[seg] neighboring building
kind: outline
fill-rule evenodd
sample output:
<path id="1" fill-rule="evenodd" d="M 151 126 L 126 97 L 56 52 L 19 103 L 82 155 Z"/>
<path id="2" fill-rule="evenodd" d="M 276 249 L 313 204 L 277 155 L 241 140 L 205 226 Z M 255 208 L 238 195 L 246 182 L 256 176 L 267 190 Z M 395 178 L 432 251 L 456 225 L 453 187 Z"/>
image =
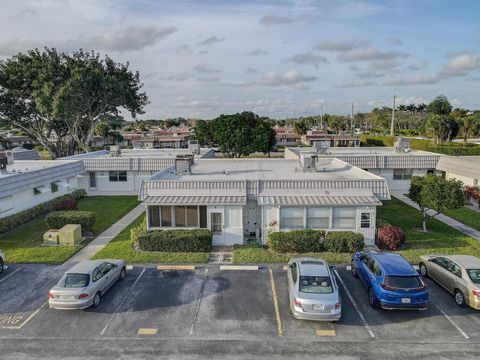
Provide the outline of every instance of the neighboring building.
<path id="1" fill-rule="evenodd" d="M 24 147 L 24 145 L 29 146 L 33 148 L 37 143 L 34 140 L 27 136 L 7 134 L 1 137 L 3 137 L 4 148 L 11 149 L 17 147 Z"/>
<path id="2" fill-rule="evenodd" d="M 289 148 L 285 150 L 285 158 L 292 159 L 297 159 L 303 154 L 318 154 L 319 157 L 336 158 L 386 179 L 390 190 L 404 191 L 405 192 L 409 190 L 412 176 L 422 176 L 428 173 L 434 173 L 440 158 L 440 154 L 437 154 L 409 149 L 408 152 L 398 152 L 392 147 L 370 147 L 338 148 L 318 149 L 311 147 L 309 148 Z"/>
<path id="3" fill-rule="evenodd" d="M 191 135 L 183 135 L 171 134 L 173 135 L 149 136 L 130 140 L 134 148 L 143 149 L 180 149 L 188 147 L 188 141 Z"/>
<path id="4" fill-rule="evenodd" d="M 18 147 L 11 150 L 13 156 L 13 160 L 38 160 L 40 159 L 39 155 L 37 151 L 33 149 L 32 150 L 28 150 L 23 148 Z"/>
<path id="5" fill-rule="evenodd" d="M 82 161 L 53 160 L 47 161 L 35 160 L 31 161 L 15 160 L 10 156 L 7 165 L 0 165 L 3 170 L 0 170 L 0 218 L 14 214 L 65 194 L 69 193 L 78 188 L 77 176 L 85 171 Z M 4 163 L 0 157 L 0 163 Z"/>
<path id="6" fill-rule="evenodd" d="M 479 178 L 480 180 L 480 156 L 462 156 L 452 157 L 454 156 L 441 155 L 437 166 L 437 170 L 444 173 L 446 179 L 456 179 L 462 181 L 465 185 L 476 186 L 480 185 Z"/>
<path id="7" fill-rule="evenodd" d="M 367 244 L 374 244 L 376 211 L 382 200 L 390 198 L 387 182 L 382 178 L 333 158 L 322 159 L 306 154 L 296 160 L 280 159 L 196 159 L 193 163 L 188 159 L 176 159 L 175 164 L 142 183 L 139 199 L 147 206 L 148 229 L 193 228 L 208 228 L 213 231 L 213 245 L 243 244 L 244 240 L 255 238 L 265 242 L 269 231 L 281 231 L 306 228 L 334 230 L 351 230 L 363 233 Z"/>
<path id="8" fill-rule="evenodd" d="M 156 173 L 173 165 L 177 156 L 194 155 L 199 158 L 204 157 L 214 157 L 214 151 L 207 149 L 199 149 L 198 147 L 190 149 L 172 149 L 168 150 L 158 149 L 122 149 L 119 151 L 111 151 L 104 150 L 77 155 L 65 158 L 63 159 L 73 159 L 82 161 L 86 171 L 79 176 L 79 187 L 85 189 L 89 195 L 101 195 L 138 194 L 142 181 L 146 180 Z"/>
<path id="9" fill-rule="evenodd" d="M 316 142 L 327 143 L 329 147 L 356 147 L 360 146 L 360 139 L 359 135 L 341 134 L 327 134 L 321 131 L 317 130 L 312 130 L 307 132 L 307 134 L 301 136 L 301 144 L 307 145 L 314 146 Z"/>
<path id="10" fill-rule="evenodd" d="M 293 128 L 289 127 L 279 127 L 275 129 L 276 137 L 276 145 L 279 146 L 296 146 L 300 144 L 300 137 L 294 132 Z"/>

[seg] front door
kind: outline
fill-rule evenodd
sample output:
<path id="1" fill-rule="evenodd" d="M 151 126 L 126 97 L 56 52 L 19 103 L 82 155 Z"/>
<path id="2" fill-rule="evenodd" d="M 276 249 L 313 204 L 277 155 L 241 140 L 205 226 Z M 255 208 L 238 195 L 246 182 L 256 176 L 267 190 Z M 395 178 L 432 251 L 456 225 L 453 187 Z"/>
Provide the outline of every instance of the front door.
<path id="1" fill-rule="evenodd" d="M 214 211 L 210 212 L 210 229 L 212 233 L 212 244 L 215 246 L 221 246 L 225 244 L 224 230 L 223 221 L 223 212 L 217 212 Z"/>

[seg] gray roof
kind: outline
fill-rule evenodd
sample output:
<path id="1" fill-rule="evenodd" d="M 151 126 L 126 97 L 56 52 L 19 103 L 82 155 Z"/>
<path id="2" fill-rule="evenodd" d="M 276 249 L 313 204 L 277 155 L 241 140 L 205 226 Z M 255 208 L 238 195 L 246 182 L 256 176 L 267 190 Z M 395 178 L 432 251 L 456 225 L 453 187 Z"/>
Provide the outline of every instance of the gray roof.
<path id="1" fill-rule="evenodd" d="M 258 196 L 258 205 L 268 205 L 291 206 L 319 205 L 324 206 L 366 206 L 370 205 L 374 206 L 383 205 L 372 193 L 372 196 L 295 196 Z"/>
<path id="2" fill-rule="evenodd" d="M 39 160 L 39 155 L 37 151 L 33 149 L 31 150 L 20 148 L 14 148 L 13 150 L 12 148 L 13 159 L 16 160 Z"/>
<path id="3" fill-rule="evenodd" d="M 457 157 L 442 155 L 438 164 L 437 169 L 441 171 L 457 174 L 463 176 L 470 178 L 476 179 L 480 179 L 480 156 L 461 156 Z"/>
<path id="4" fill-rule="evenodd" d="M 247 196 L 228 196 L 223 195 L 213 196 L 182 196 L 176 195 L 178 196 L 147 196 L 143 201 L 144 204 L 149 205 L 208 205 L 214 204 L 217 205 L 246 205 L 247 201 Z"/>
<path id="5" fill-rule="evenodd" d="M 52 182 L 78 175 L 85 171 L 85 167 L 81 161 L 52 160 L 45 161 L 37 160 L 35 161 L 16 161 L 12 164 L 7 166 L 7 173 L 0 174 L 0 197 L 7 196 L 42 185 L 46 185 Z"/>

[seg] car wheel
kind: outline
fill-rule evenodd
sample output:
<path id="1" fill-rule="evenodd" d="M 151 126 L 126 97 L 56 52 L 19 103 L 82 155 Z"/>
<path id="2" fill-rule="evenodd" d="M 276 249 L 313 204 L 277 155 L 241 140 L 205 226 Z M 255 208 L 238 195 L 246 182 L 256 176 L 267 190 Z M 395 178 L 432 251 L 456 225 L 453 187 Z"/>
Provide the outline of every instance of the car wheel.
<path id="1" fill-rule="evenodd" d="M 99 292 L 97 292 L 94 297 L 92 305 L 93 308 L 95 308 L 99 306 L 101 301 L 101 293 Z"/>
<path id="2" fill-rule="evenodd" d="M 368 297 L 369 303 L 372 308 L 379 308 L 379 305 L 378 300 L 374 292 L 373 288 L 370 287 L 368 290 Z"/>
<path id="3" fill-rule="evenodd" d="M 3 259 L 0 259 L 0 273 L 2 273 L 4 268 L 4 263 Z"/>
<path id="4" fill-rule="evenodd" d="M 424 263 L 420 263 L 419 265 L 419 269 L 420 273 L 423 277 L 428 277 L 428 273 L 426 265 Z"/>
<path id="5" fill-rule="evenodd" d="M 355 266 L 354 265 L 353 261 L 351 264 L 351 272 L 354 277 L 358 278 L 358 272 Z"/>
<path id="6" fill-rule="evenodd" d="M 461 307 L 465 307 L 466 305 L 464 294 L 459 290 L 456 290 L 454 294 L 454 298 L 457 305 Z"/>
<path id="7" fill-rule="evenodd" d="M 120 281 L 124 279 L 126 276 L 126 270 L 124 266 L 121 270 L 119 278 Z"/>

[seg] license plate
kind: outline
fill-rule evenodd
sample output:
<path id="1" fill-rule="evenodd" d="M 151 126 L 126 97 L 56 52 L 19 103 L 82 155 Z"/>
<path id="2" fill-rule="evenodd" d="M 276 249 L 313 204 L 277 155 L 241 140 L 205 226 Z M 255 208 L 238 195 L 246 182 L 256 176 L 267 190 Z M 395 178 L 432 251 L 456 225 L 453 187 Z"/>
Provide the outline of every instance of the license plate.
<path id="1" fill-rule="evenodd" d="M 323 304 L 315 304 L 314 307 L 315 310 L 323 310 L 325 309 L 325 305 Z"/>
<path id="2" fill-rule="evenodd" d="M 411 299 L 409 298 L 403 298 L 402 297 L 401 302 L 407 304 L 411 303 Z"/>
<path id="3" fill-rule="evenodd" d="M 72 295 L 62 295 L 61 294 L 60 299 L 65 300 L 74 300 L 75 297 Z"/>

